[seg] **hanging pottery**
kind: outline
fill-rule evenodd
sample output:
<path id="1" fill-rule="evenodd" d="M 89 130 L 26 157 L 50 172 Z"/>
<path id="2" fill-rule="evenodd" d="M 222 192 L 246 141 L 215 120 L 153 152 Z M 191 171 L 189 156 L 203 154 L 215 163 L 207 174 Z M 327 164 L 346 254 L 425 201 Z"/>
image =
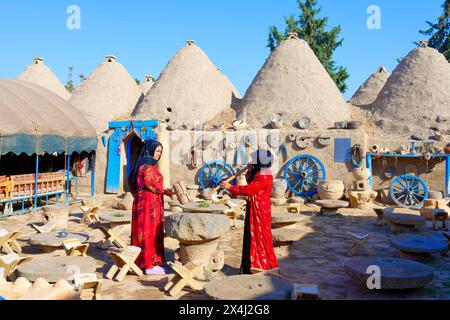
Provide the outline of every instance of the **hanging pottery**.
<path id="1" fill-rule="evenodd" d="M 309 118 L 305 117 L 298 120 L 297 124 L 298 128 L 305 130 L 309 128 L 311 125 L 311 120 Z"/>
<path id="2" fill-rule="evenodd" d="M 270 148 L 275 149 L 279 147 L 280 141 L 280 137 L 278 133 L 270 133 L 267 137 L 267 144 L 268 144 Z"/>
<path id="3" fill-rule="evenodd" d="M 282 114 L 274 114 L 272 118 L 271 125 L 272 128 L 275 129 L 279 129 L 283 128 L 284 124 L 284 122 L 282 118 Z"/>
<path id="4" fill-rule="evenodd" d="M 296 135 L 294 134 L 290 134 L 287 136 L 287 140 L 290 142 L 295 142 L 296 140 Z"/>
<path id="5" fill-rule="evenodd" d="M 324 135 L 322 135 L 318 137 L 318 144 L 322 147 L 326 147 L 330 145 L 332 141 L 330 136 Z"/>
<path id="6" fill-rule="evenodd" d="M 295 143 L 297 147 L 301 149 L 305 149 L 309 147 L 311 144 L 311 143 L 308 137 L 304 137 L 300 136 L 298 138 L 297 136 Z"/>

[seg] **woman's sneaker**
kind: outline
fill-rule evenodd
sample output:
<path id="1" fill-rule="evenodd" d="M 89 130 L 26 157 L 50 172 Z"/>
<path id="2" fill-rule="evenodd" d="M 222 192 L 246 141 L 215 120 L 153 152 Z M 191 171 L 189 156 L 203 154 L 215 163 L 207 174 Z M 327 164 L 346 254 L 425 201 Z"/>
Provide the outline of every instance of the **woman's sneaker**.
<path id="1" fill-rule="evenodd" d="M 164 275 L 166 274 L 166 270 L 162 267 L 160 266 L 156 266 L 150 269 L 146 269 L 145 272 L 146 275 Z"/>

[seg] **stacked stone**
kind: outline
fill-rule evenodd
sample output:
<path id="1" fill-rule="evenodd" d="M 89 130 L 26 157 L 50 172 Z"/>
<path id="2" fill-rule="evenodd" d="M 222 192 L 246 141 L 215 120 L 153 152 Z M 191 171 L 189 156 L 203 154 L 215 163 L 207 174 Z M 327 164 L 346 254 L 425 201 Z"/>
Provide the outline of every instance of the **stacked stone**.
<path id="1" fill-rule="evenodd" d="M 377 192 L 371 190 L 369 182 L 370 172 L 368 169 L 364 168 L 354 169 L 353 174 L 356 180 L 351 191 L 349 193 L 349 199 L 351 208 L 364 209 L 371 209 L 371 203 L 377 196 Z"/>
<path id="2" fill-rule="evenodd" d="M 272 205 L 277 206 L 283 206 L 287 204 L 287 200 L 285 196 L 285 195 L 287 188 L 287 184 L 286 180 L 282 179 L 275 179 L 273 183 L 273 188 L 271 197 L 271 201 Z"/>
<path id="3" fill-rule="evenodd" d="M 224 265 L 224 251 L 219 249 L 219 239 L 230 230 L 230 224 L 227 216 L 220 214 L 196 213 L 182 213 L 172 215 L 167 218 L 165 225 L 166 234 L 170 237 L 180 241 L 180 247 L 176 253 L 178 260 L 184 265 L 190 263 L 194 263 L 203 266 L 204 273 L 197 276 L 198 280 L 206 280 L 222 269 Z"/>
<path id="4" fill-rule="evenodd" d="M 272 213 L 272 233 L 274 242 L 276 247 L 284 247 L 288 246 L 294 242 L 300 240 L 302 236 L 302 232 L 296 228 L 297 223 L 303 220 L 303 216 L 296 214 Z"/>

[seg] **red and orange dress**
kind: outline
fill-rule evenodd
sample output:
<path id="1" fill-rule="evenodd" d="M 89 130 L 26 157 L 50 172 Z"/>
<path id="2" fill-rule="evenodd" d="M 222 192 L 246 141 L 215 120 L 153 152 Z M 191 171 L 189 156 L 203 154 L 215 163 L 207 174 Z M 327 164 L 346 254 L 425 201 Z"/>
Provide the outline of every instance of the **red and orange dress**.
<path id="1" fill-rule="evenodd" d="M 135 263 L 142 269 L 150 269 L 156 266 L 161 266 L 164 262 L 165 258 L 164 249 L 164 207 L 163 196 L 165 192 L 163 185 L 163 177 L 156 166 L 147 165 L 143 165 L 138 169 L 136 185 L 132 185 L 129 181 L 134 198 L 132 213 L 132 221 L 131 246 L 139 247 L 143 250 Z"/>
<path id="2" fill-rule="evenodd" d="M 233 197 L 242 196 L 248 196 L 244 233 L 244 239 L 242 257 L 241 274 L 251 274 L 257 272 L 270 270 L 279 268 L 273 246 L 273 238 L 271 228 L 272 221 L 271 206 L 271 198 L 273 181 L 273 177 L 270 169 L 266 169 L 256 174 L 252 181 L 249 181 L 249 171 L 246 176 L 249 183 L 247 186 L 232 186 L 230 190 Z"/>

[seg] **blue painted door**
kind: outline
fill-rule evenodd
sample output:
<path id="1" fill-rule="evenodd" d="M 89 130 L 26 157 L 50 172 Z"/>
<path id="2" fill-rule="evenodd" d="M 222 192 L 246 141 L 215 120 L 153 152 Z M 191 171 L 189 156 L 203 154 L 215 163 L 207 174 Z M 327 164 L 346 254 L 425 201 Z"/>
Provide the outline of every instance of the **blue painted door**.
<path id="1" fill-rule="evenodd" d="M 111 135 L 109 139 L 108 150 L 107 174 L 106 177 L 106 193 L 119 193 L 120 189 L 121 164 L 120 153 L 120 148 L 122 141 L 121 133 L 116 130 L 113 135 Z"/>

